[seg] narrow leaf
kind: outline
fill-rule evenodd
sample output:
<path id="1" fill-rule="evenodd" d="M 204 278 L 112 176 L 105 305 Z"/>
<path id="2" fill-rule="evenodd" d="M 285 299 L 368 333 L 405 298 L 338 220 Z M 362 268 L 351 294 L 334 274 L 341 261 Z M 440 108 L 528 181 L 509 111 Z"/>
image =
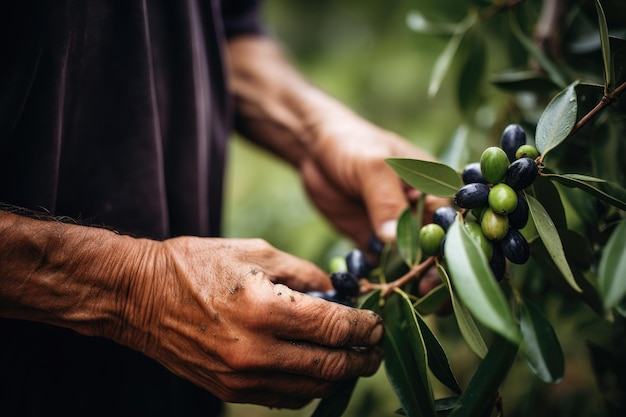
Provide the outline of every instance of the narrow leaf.
<path id="1" fill-rule="evenodd" d="M 564 253 L 564 249 L 557 230 L 549 215 L 539 201 L 528 194 L 527 198 L 529 205 L 530 213 L 538 231 L 541 239 L 554 262 L 566 280 L 572 288 L 578 292 L 582 291 L 575 280 Z"/>
<path id="2" fill-rule="evenodd" d="M 520 28 L 518 23 L 513 13 L 510 14 L 511 29 L 513 34 L 532 58 L 534 58 L 545 71 L 553 82 L 560 88 L 565 88 L 568 84 L 567 79 L 558 65 L 551 61 L 537 46 L 534 41 L 524 34 Z"/>
<path id="3" fill-rule="evenodd" d="M 418 259 L 419 251 L 419 228 L 418 221 L 412 212 L 410 208 L 408 208 L 402 212 L 398 218 L 397 229 L 397 241 L 398 251 L 401 257 L 408 266 L 411 267 L 415 264 Z"/>
<path id="4" fill-rule="evenodd" d="M 598 23 L 600 35 L 602 55 L 603 57 L 605 81 L 605 94 L 608 95 L 613 91 L 615 86 L 614 71 L 611 58 L 611 54 L 609 38 L 609 33 L 606 18 L 601 4 L 599 0 L 595 0 L 598 17 Z"/>
<path id="5" fill-rule="evenodd" d="M 444 79 L 452 65 L 453 60 L 456 55 L 462 40 L 466 32 L 456 32 L 450 39 L 448 43 L 435 62 L 431 74 L 428 90 L 428 96 L 431 98 L 436 96 Z"/>
<path id="6" fill-rule="evenodd" d="M 567 229 L 567 222 L 565 210 L 559 191 L 554 182 L 542 176 L 538 176 L 532 186 L 524 191 L 526 194 L 530 190 L 532 195 L 536 198 L 550 215 L 553 222 L 557 229 Z"/>
<path id="7" fill-rule="evenodd" d="M 575 125 L 577 113 L 577 98 L 575 90 L 576 83 L 573 83 L 556 95 L 550 102 L 540 117 L 536 130 L 536 146 L 540 153 L 545 157 L 548 152 L 556 147 L 567 138 Z"/>
<path id="8" fill-rule="evenodd" d="M 521 336 L 519 332 L 519 327 L 513 318 L 509 305 L 499 285 L 494 277 L 484 253 L 473 238 L 469 234 L 458 217 L 448 230 L 444 250 L 454 289 L 474 317 L 487 327 L 506 338 L 515 343 L 519 343 Z"/>
<path id="9" fill-rule="evenodd" d="M 522 72 L 510 72 L 497 74 L 490 77 L 489 82 L 501 89 L 511 91 L 521 91 L 526 92 L 530 91 L 542 93 L 556 91 L 560 90 L 558 86 L 551 80 L 543 74 L 533 71 L 524 71 Z"/>
<path id="10" fill-rule="evenodd" d="M 519 306 L 520 310 L 520 324 L 523 337 L 522 352 L 530 369 L 543 381 L 549 383 L 559 383 L 563 377 L 565 364 L 562 349 L 555 332 L 552 326 L 539 309 L 527 300 L 522 300 Z"/>
<path id="11" fill-rule="evenodd" d="M 381 291 L 377 290 L 371 292 L 362 298 L 359 303 L 358 308 L 372 311 L 380 315 L 380 301 Z"/>
<path id="12" fill-rule="evenodd" d="M 426 412 L 423 408 L 429 409 L 426 405 L 433 401 L 431 396 L 428 400 L 428 392 L 421 382 L 420 367 L 415 358 L 407 330 L 407 323 L 402 310 L 401 297 L 388 297 L 383 317 L 385 328 L 384 339 L 385 367 L 389 381 L 407 416 L 412 417 L 431 416 L 435 414 Z"/>
<path id="13" fill-rule="evenodd" d="M 598 275 L 598 284 L 600 292 L 602 296 L 605 309 L 609 309 L 619 304 L 624 298 L 626 294 L 626 258 L 625 254 L 626 242 L 626 221 L 622 220 L 618 226 L 613 232 L 604 249 L 604 252 L 600 261 Z"/>
<path id="14" fill-rule="evenodd" d="M 446 285 L 441 284 L 431 290 L 425 295 L 418 300 L 418 301 L 414 303 L 414 307 L 420 314 L 424 315 L 428 315 L 436 312 L 442 305 L 445 302 L 449 299 L 449 294 Z"/>
<path id="15" fill-rule="evenodd" d="M 461 177 L 454 169 L 444 164 L 436 162 L 421 160 L 398 158 L 389 158 L 386 161 L 397 174 L 408 184 L 423 193 L 446 198 L 452 198 L 454 195 L 463 184 Z"/>
<path id="16" fill-rule="evenodd" d="M 461 393 L 461 389 L 452 371 L 447 357 L 443 348 L 435 335 L 420 315 L 416 313 L 416 318 L 420 328 L 427 354 L 428 364 L 431 371 L 436 378 L 454 393 L 459 394 Z"/>
<path id="17" fill-rule="evenodd" d="M 448 288 L 450 295 L 454 313 L 460 331 L 463 338 L 473 352 L 481 358 L 484 358 L 487 353 L 487 348 L 484 339 L 477 326 L 473 318 L 468 310 L 458 298 L 453 290 L 451 282 L 448 274 L 441 264 L 437 264 L 437 268 L 440 276 Z"/>
<path id="18" fill-rule="evenodd" d="M 354 379 L 352 380 L 342 381 L 337 392 L 330 396 L 321 400 L 311 416 L 312 417 L 342 417 L 349 404 L 350 400 L 358 379 Z"/>
<path id="19" fill-rule="evenodd" d="M 427 355 L 427 351 L 418 317 L 415 313 L 412 303 L 407 294 L 399 289 L 400 303 L 403 317 L 406 321 L 407 325 L 406 333 L 407 333 L 413 355 L 418 368 L 418 374 L 413 378 L 419 378 L 419 382 L 418 386 L 422 389 L 416 393 L 423 411 L 423 415 L 435 415 L 432 387 L 428 378 L 427 366 L 428 360 Z"/>
<path id="20" fill-rule="evenodd" d="M 468 30 L 467 35 L 462 44 L 462 48 L 465 52 L 464 60 L 459 77 L 457 91 L 458 102 L 461 109 L 465 114 L 471 117 L 475 116 L 475 108 L 481 100 L 481 93 L 483 90 L 483 83 L 486 77 L 487 61 L 487 47 L 484 33 L 482 28 L 473 27 Z"/>
<path id="21" fill-rule="evenodd" d="M 592 195 L 601 200 L 622 210 L 626 210 L 626 190 L 619 185 L 602 179 L 575 174 L 546 174 L 545 177 L 558 182 L 566 186 L 578 188 Z"/>
<path id="22" fill-rule="evenodd" d="M 493 407 L 493 401 L 500 386 L 506 377 L 517 354 L 519 344 L 515 344 L 506 339 L 496 335 L 492 343 L 486 356 L 472 377 L 466 389 L 460 397 L 455 407 L 449 417 L 472 417 L 492 414 L 483 414 Z"/>

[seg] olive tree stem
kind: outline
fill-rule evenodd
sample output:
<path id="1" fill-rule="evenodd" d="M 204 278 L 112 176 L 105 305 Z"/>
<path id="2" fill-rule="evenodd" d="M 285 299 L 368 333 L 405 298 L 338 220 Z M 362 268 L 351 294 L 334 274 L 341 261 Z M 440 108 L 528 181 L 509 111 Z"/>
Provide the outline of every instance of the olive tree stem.
<path id="1" fill-rule="evenodd" d="M 568 136 L 572 136 L 601 111 L 617 100 L 617 99 L 626 89 L 626 82 L 624 82 L 615 89 L 612 93 L 608 94 L 604 94 L 600 101 L 597 105 L 578 121 Z"/>
<path id="2" fill-rule="evenodd" d="M 374 290 L 381 290 L 381 295 L 384 299 L 394 292 L 394 288 L 399 288 L 417 277 L 434 264 L 437 256 L 431 256 L 419 264 L 414 265 L 407 273 L 393 281 L 381 284 L 379 283 L 364 282 L 361 286 L 361 294 L 365 294 Z"/>

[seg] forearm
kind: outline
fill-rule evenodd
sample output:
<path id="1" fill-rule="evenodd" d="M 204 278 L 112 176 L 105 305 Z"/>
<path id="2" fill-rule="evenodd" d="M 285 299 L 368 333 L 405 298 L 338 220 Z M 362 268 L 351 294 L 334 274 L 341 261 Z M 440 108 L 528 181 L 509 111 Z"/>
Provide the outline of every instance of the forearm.
<path id="1" fill-rule="evenodd" d="M 232 92 L 236 101 L 237 128 L 244 135 L 281 156 L 292 164 L 297 165 L 303 155 L 312 151 L 321 137 L 330 136 L 330 131 L 354 123 L 366 123 L 362 119 L 336 100 L 311 84 L 300 75 L 285 58 L 279 46 L 269 38 L 258 36 L 237 37 L 229 42 L 229 69 Z"/>
<path id="2" fill-rule="evenodd" d="M 123 260 L 137 258 L 133 253 L 135 245 L 130 244 L 132 238 L 119 235 L 109 230 L 64 223 L 54 220 L 46 221 L 34 219 L 0 210 L 0 316 L 4 317 L 37 321 L 69 328 L 84 334 L 115 337 L 122 313 L 127 313 L 128 305 L 121 300 L 132 291 L 131 277 L 138 275 L 131 270 L 135 267 Z"/>

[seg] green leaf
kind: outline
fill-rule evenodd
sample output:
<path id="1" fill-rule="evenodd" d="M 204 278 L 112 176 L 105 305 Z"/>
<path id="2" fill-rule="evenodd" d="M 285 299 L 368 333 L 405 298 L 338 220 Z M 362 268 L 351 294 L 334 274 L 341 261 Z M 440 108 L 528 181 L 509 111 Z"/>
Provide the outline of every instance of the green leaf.
<path id="1" fill-rule="evenodd" d="M 592 195 L 601 200 L 622 210 L 626 210 L 626 190 L 619 185 L 602 179 L 576 174 L 544 174 L 543 176 L 569 187 L 576 187 Z"/>
<path id="2" fill-rule="evenodd" d="M 426 348 L 428 363 L 429 368 L 435 377 L 449 389 L 456 394 L 461 394 L 461 389 L 452 371 L 447 357 L 443 348 L 435 335 L 420 315 L 416 313 L 416 318 L 420 328 L 423 338 L 423 342 Z"/>
<path id="3" fill-rule="evenodd" d="M 436 312 L 449 297 L 448 289 L 445 284 L 441 284 L 431 290 L 414 304 L 414 308 L 422 315 L 428 315 Z"/>
<path id="4" fill-rule="evenodd" d="M 514 35 L 531 57 L 535 59 L 550 78 L 559 88 L 565 88 L 568 83 L 566 75 L 562 72 L 561 68 L 549 59 L 537 46 L 534 41 L 523 33 L 519 26 L 519 24 L 513 13 L 509 13 L 511 30 Z"/>
<path id="5" fill-rule="evenodd" d="M 465 114 L 471 117 L 475 117 L 475 110 L 481 99 L 481 93 L 483 90 L 483 83 L 486 75 L 487 63 L 487 51 L 488 49 L 483 31 L 478 27 L 472 27 L 468 31 L 461 48 L 466 52 L 464 61 L 460 71 L 457 90 L 457 95 L 460 108 Z"/>
<path id="6" fill-rule="evenodd" d="M 481 334 L 473 318 L 468 310 L 458 298 L 453 290 L 451 282 L 448 273 L 441 264 L 437 264 L 439 275 L 448 288 L 450 295 L 454 313 L 460 331 L 465 341 L 473 352 L 480 358 L 484 358 L 487 353 L 487 347 Z"/>
<path id="7" fill-rule="evenodd" d="M 440 156 L 439 160 L 443 163 L 457 170 L 461 170 L 464 166 L 469 154 L 469 143 L 470 129 L 468 125 L 462 122 L 455 131 L 451 139 L 447 143 L 446 148 Z"/>
<path id="8" fill-rule="evenodd" d="M 557 267 L 571 287 L 578 292 L 582 291 L 575 280 L 564 253 L 564 249 L 557 230 L 550 216 L 538 200 L 528 194 L 527 198 L 529 205 L 530 213 L 538 231 L 541 239 Z"/>
<path id="9" fill-rule="evenodd" d="M 350 400 L 358 379 L 349 380 L 340 382 L 340 387 L 337 392 L 328 397 L 321 400 L 311 416 L 312 417 L 342 417 L 349 404 Z"/>
<path id="10" fill-rule="evenodd" d="M 458 29 L 458 23 L 440 22 L 430 22 L 421 12 L 413 10 L 407 14 L 406 23 L 410 29 L 418 33 L 436 35 L 453 35 Z"/>
<path id="11" fill-rule="evenodd" d="M 450 39 L 447 45 L 438 57 L 433 66 L 428 87 L 428 96 L 431 98 L 436 96 L 444 79 L 452 65 L 452 63 L 462 42 L 465 32 L 456 32 Z"/>
<path id="12" fill-rule="evenodd" d="M 522 300 L 519 306 L 520 318 L 520 324 L 523 337 L 522 352 L 530 369 L 543 381 L 549 383 L 557 383 L 562 380 L 564 373 L 565 362 L 560 343 L 552 326 L 540 310 L 527 300 Z"/>
<path id="13" fill-rule="evenodd" d="M 472 377 L 467 387 L 461 396 L 449 417 L 472 417 L 492 414 L 483 414 L 493 407 L 493 402 L 500 386 L 506 377 L 517 354 L 518 348 L 518 344 L 512 343 L 505 338 L 496 335 L 491 345 L 487 354 Z"/>
<path id="14" fill-rule="evenodd" d="M 600 261 L 598 273 L 598 284 L 605 309 L 609 309 L 619 304 L 623 299 L 626 294 L 626 258 L 625 254 L 626 242 L 626 221 L 622 220 L 618 226 L 613 232 L 604 249 L 604 252 Z"/>
<path id="15" fill-rule="evenodd" d="M 446 198 L 452 198 L 458 190 L 463 184 L 461 177 L 454 169 L 444 164 L 430 161 L 400 158 L 389 158 L 386 161 L 397 174 L 408 184 L 423 193 Z"/>
<path id="16" fill-rule="evenodd" d="M 532 194 L 541 204 L 550 215 L 553 222 L 557 229 L 567 229 L 567 222 L 565 210 L 560 194 L 554 183 L 546 178 L 542 175 L 536 179 L 532 186 L 524 192 L 526 193 L 530 190 Z"/>
<path id="17" fill-rule="evenodd" d="M 398 289 L 402 314 L 407 324 L 407 332 L 412 352 L 418 367 L 418 375 L 413 377 L 419 378 L 420 382 L 419 387 L 423 389 L 416 393 L 418 397 L 421 407 L 427 407 L 423 411 L 423 415 L 435 415 L 432 387 L 428 378 L 427 365 L 428 361 L 427 350 L 422 331 L 422 327 L 419 322 L 420 318 L 416 315 L 411 301 L 407 294 Z"/>
<path id="18" fill-rule="evenodd" d="M 558 91 L 559 87 L 551 80 L 543 74 L 532 71 L 523 71 L 521 72 L 510 72 L 492 75 L 489 80 L 492 84 L 504 90 L 518 92 L 516 91 L 528 92 L 526 91 L 546 93 L 547 92 Z"/>
<path id="19" fill-rule="evenodd" d="M 577 110 L 577 97 L 575 89 L 576 83 L 573 83 L 556 95 L 550 102 L 540 117 L 537 125 L 535 139 L 537 148 L 544 158 L 548 152 L 556 147 L 567 138 L 574 127 L 576 122 Z"/>
<path id="20" fill-rule="evenodd" d="M 475 318 L 492 330 L 515 343 L 519 343 L 521 339 L 518 326 L 513 317 L 508 303 L 499 285 L 494 277 L 484 253 L 475 241 L 469 234 L 458 216 L 447 232 L 444 250 L 447 264 L 455 291 Z"/>
<path id="21" fill-rule="evenodd" d="M 381 291 L 377 290 L 371 292 L 362 298 L 358 306 L 359 309 L 369 310 L 374 312 L 380 315 L 380 301 Z"/>
<path id="22" fill-rule="evenodd" d="M 402 212 L 398 218 L 397 229 L 397 241 L 398 251 L 401 257 L 408 266 L 410 267 L 414 265 L 418 259 L 419 251 L 419 231 L 420 227 L 416 218 L 413 214 L 411 209 L 408 208 Z"/>
<path id="23" fill-rule="evenodd" d="M 600 35 L 602 53 L 604 66 L 605 88 L 605 94 L 609 95 L 615 89 L 614 71 L 611 58 L 611 52 L 609 40 L 609 33 L 606 18 L 601 4 L 599 0 L 595 0 L 598 17 L 598 23 Z"/>
<path id="24" fill-rule="evenodd" d="M 429 390 L 422 384 L 421 369 L 425 369 L 425 363 L 419 364 L 416 359 L 410 338 L 408 326 L 407 319 L 404 314 L 402 305 L 405 301 L 399 296 L 388 297 L 383 317 L 385 328 L 384 339 L 385 367 L 389 381 L 407 416 L 411 417 L 428 416 L 434 416 L 434 411 L 430 412 L 433 399 L 429 394 Z"/>

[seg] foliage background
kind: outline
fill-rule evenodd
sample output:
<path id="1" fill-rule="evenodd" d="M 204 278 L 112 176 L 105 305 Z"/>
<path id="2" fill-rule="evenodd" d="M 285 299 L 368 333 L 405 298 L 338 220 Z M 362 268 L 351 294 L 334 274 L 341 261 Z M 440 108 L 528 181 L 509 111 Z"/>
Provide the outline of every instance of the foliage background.
<path id="1" fill-rule="evenodd" d="M 447 38 L 417 34 L 407 27 L 407 16 L 417 5 L 434 4 L 433 0 L 400 0 L 396 1 L 318 0 L 314 2 L 290 2 L 283 0 L 267 0 L 264 11 L 269 28 L 282 43 L 296 66 L 313 82 L 374 123 L 398 133 L 440 158 L 458 162 L 475 160 L 485 147 L 497 143 L 508 114 L 516 113 L 505 95 L 486 83 L 480 84 L 481 103 L 469 114 L 458 107 L 457 92 L 457 76 L 468 69 L 453 66 L 436 97 L 428 98 L 428 85 L 433 65 L 446 44 Z M 294 172 L 280 161 L 238 138 L 233 139 L 230 155 L 225 213 L 225 235 L 235 237 L 262 237 L 278 248 L 311 260 L 324 269 L 330 256 L 345 253 L 352 244 L 339 236 L 309 204 Z M 554 324 L 567 359 L 565 379 L 558 385 L 543 384 L 531 375 L 523 362 L 514 366 L 504 386 L 505 411 L 508 416 L 534 414 L 538 416 L 581 415 L 602 415 L 600 394 L 589 363 L 585 338 L 600 342 L 607 329 L 597 327 L 597 321 L 588 309 L 573 305 L 559 297 L 544 300 L 543 311 Z M 382 369 L 376 376 L 360 380 L 346 416 L 391 416 L 399 406 Z M 471 376 L 477 360 L 458 337 L 454 321 L 443 318 L 428 324 L 436 328 L 462 386 Z M 519 45 L 508 37 L 497 35 L 510 30 L 496 21 L 490 25 L 488 73 L 500 72 L 506 65 L 527 63 Z M 309 416 L 316 403 L 302 410 L 282 411 L 247 405 L 227 405 L 226 417 L 271 416 Z M 463 5 L 471 0 L 449 0 L 449 11 L 460 10 L 459 19 L 464 15 Z M 456 146 L 455 138 L 467 133 L 463 147 Z M 540 1 L 527 0 L 538 8 Z M 470 124 L 472 130 L 457 129 Z"/>

